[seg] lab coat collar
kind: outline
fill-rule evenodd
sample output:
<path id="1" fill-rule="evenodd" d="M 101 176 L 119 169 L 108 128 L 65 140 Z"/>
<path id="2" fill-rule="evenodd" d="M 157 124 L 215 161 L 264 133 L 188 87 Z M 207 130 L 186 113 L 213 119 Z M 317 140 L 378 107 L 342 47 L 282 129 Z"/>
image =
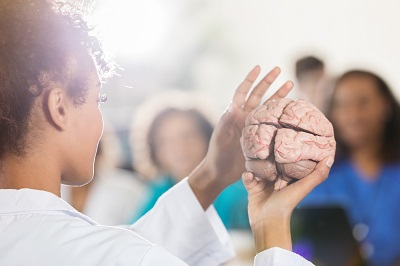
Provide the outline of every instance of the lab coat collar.
<path id="1" fill-rule="evenodd" d="M 66 202 L 62 199 L 55 195 L 51 193 L 46 191 L 30 189 L 25 188 L 23 189 L 0 189 L 0 215 L 5 214 L 28 213 L 58 212 L 63 212 L 71 216 L 78 217 L 94 225 L 99 224 L 88 217 L 79 212 Z"/>

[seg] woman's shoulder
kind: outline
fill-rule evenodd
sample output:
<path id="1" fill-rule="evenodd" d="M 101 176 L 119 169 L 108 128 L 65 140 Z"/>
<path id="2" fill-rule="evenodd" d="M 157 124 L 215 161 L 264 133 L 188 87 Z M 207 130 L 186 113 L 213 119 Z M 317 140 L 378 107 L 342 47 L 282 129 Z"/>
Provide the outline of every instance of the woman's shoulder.
<path id="1" fill-rule="evenodd" d="M 330 176 L 337 175 L 341 175 L 345 172 L 349 172 L 351 169 L 351 163 L 348 159 L 342 158 L 341 159 L 337 159 L 332 166 L 330 173 Z"/>
<path id="2" fill-rule="evenodd" d="M 394 178 L 399 180 L 400 181 L 400 162 L 394 162 L 386 165 L 385 168 L 387 175 L 390 178 Z M 400 186 L 400 182 L 399 183 Z"/>

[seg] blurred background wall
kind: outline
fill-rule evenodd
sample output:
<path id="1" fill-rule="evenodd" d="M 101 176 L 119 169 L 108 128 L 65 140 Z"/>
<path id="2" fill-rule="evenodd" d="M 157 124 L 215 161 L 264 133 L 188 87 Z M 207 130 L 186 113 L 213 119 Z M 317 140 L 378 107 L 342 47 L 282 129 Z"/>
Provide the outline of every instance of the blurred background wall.
<path id="1" fill-rule="evenodd" d="M 222 0 L 218 1 L 204 0 L 104 0 L 95 2 L 93 14 L 95 22 L 99 24 L 104 38 L 104 45 L 115 57 L 120 66 L 119 75 L 103 87 L 108 95 L 108 103 L 102 107 L 106 119 L 113 123 L 123 142 L 127 141 L 128 131 L 130 127 L 133 114 L 137 106 L 148 97 L 160 91 L 174 89 L 199 92 L 209 99 L 218 115 L 229 103 L 233 90 L 250 68 L 256 64 L 260 64 L 265 72 L 276 64 L 284 70 L 280 80 L 289 79 L 295 80 L 294 63 L 300 57 L 311 54 L 321 58 L 325 61 L 327 71 L 334 75 L 339 74 L 351 68 L 360 68 L 372 70 L 380 75 L 389 82 L 397 97 L 400 97 L 400 17 L 397 13 L 400 9 L 400 0 L 337 0 L 333 1 L 309 0 Z M 127 165 L 131 159 L 125 156 Z"/>

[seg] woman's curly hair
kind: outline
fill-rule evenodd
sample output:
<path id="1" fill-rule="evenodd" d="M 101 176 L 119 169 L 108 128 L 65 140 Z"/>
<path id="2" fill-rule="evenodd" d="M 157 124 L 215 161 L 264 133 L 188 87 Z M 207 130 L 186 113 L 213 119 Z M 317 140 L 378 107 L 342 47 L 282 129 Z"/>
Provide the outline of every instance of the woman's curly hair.
<path id="1" fill-rule="evenodd" d="M 100 42 L 94 33 L 95 28 L 89 25 L 83 17 L 83 12 L 71 4 L 59 1 L 55 2 L 46 0 L 1 0 L 0 5 L 0 159 L 7 154 L 24 155 L 26 150 L 29 121 L 35 98 L 42 94 L 50 82 L 56 82 L 62 85 L 76 105 L 84 103 L 86 98 L 88 77 L 93 70 L 93 64 L 90 56 L 94 59 L 100 78 L 108 78 L 113 74 L 114 66 L 105 56 Z"/>

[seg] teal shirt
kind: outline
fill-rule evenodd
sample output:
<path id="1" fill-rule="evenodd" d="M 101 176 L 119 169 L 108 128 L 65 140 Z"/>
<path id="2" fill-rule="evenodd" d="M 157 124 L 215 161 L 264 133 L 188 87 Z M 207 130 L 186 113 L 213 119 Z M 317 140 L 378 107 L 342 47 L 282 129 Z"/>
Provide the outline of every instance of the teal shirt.
<path id="1" fill-rule="evenodd" d="M 214 206 L 222 221 L 227 229 L 250 229 L 247 210 L 248 201 L 247 192 L 241 180 L 240 180 L 225 189 L 217 198 L 214 203 Z M 168 190 L 175 185 L 175 183 L 172 177 L 167 175 L 149 184 L 149 195 L 142 207 L 134 218 L 132 222 L 137 220 L 153 208 L 159 197 Z"/>

